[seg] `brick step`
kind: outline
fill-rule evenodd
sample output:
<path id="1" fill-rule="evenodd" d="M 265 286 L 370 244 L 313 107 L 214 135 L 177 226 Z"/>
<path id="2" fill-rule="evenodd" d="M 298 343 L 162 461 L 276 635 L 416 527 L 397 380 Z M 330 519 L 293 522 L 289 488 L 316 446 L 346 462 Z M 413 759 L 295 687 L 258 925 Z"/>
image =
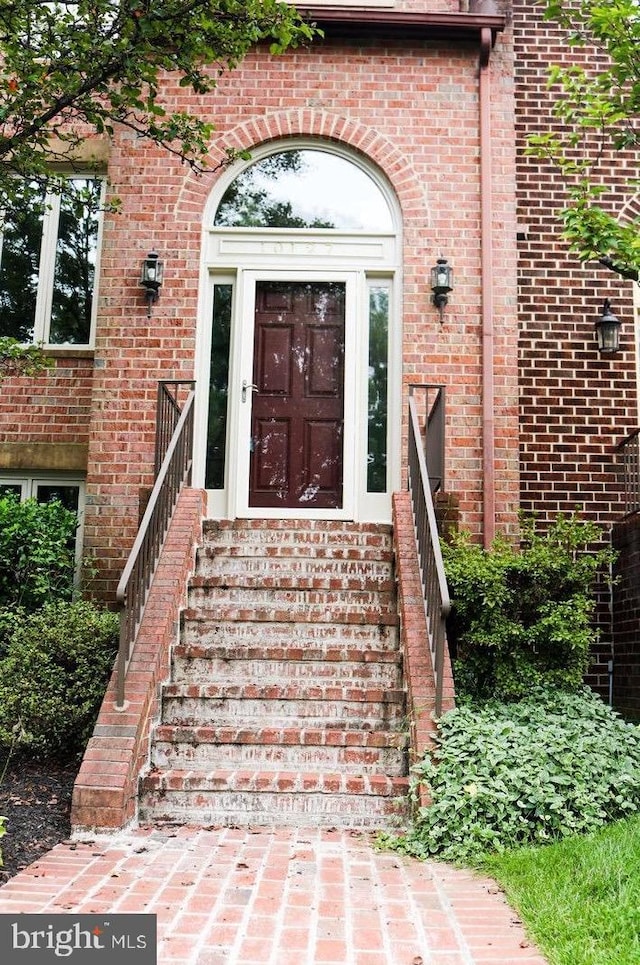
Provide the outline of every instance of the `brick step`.
<path id="1" fill-rule="evenodd" d="M 398 654 L 398 621 L 396 613 L 386 622 L 377 619 L 371 623 L 355 622 L 307 621 L 303 619 L 282 622 L 269 620 L 263 611 L 244 621 L 225 620 L 219 612 L 209 613 L 191 609 L 183 611 L 181 639 L 185 645 L 212 646 L 222 646 L 238 650 L 244 648 L 258 649 L 258 656 L 265 647 L 292 653 L 297 650 L 297 658 L 323 659 L 326 653 L 328 659 L 337 659 L 329 656 L 330 652 L 345 654 L 347 659 L 355 659 L 358 651 L 365 655 L 370 651 L 376 653 L 380 651 Z"/>
<path id="2" fill-rule="evenodd" d="M 220 603 L 211 598 L 204 601 L 198 606 L 202 619 L 223 622 L 232 621 L 282 623 L 300 623 L 307 624 L 320 623 L 364 625 L 379 625 L 398 626 L 398 616 L 393 608 L 357 608 L 350 610 L 327 607 L 306 607 L 302 606 L 278 607 L 263 605 L 254 607 Z M 200 601 L 190 598 L 190 610 Z"/>
<path id="3" fill-rule="evenodd" d="M 248 536 L 235 543 L 230 542 L 225 539 L 208 539 L 198 551 L 198 560 L 211 561 L 223 559 L 232 560 L 248 560 L 258 558 L 263 559 L 289 561 L 305 560 L 328 561 L 366 565 L 370 563 L 384 565 L 393 562 L 393 552 L 390 544 L 376 542 L 372 545 L 360 545 L 352 540 L 339 544 L 327 542 L 317 543 L 288 540 L 283 543 L 257 540 L 250 541 Z"/>
<path id="4" fill-rule="evenodd" d="M 351 543 L 362 546 L 391 546 L 392 526 L 378 523 L 358 523 L 348 520 L 314 519 L 209 519 L 204 521 L 202 529 L 204 544 L 226 541 L 234 545 L 244 539 L 281 545 L 290 542 L 312 545 Z"/>
<path id="5" fill-rule="evenodd" d="M 312 603 L 308 601 L 278 600 L 269 599 L 266 592 L 261 599 L 253 599 L 249 592 L 244 599 L 229 599 L 230 594 L 217 593 L 204 588 L 191 587 L 188 596 L 188 610 L 196 609 L 206 618 L 216 621 L 236 621 L 324 623 L 352 624 L 397 625 L 398 615 L 392 603 L 388 602 L 376 604 L 373 600 L 367 605 L 363 603 L 347 605 L 335 594 L 335 601 L 326 598 L 323 602 Z"/>
<path id="6" fill-rule="evenodd" d="M 366 598 L 369 604 L 375 603 L 376 595 L 389 595 L 395 592 L 395 584 L 391 578 L 379 579 L 368 577 L 351 577 L 343 579 L 334 576 L 328 577 L 273 575 L 266 571 L 259 573 L 249 573 L 242 571 L 235 573 L 222 570 L 221 572 L 207 576 L 199 574 L 190 580 L 190 587 L 209 591 L 218 590 L 233 599 L 251 599 L 257 595 L 270 599 L 287 599 L 304 602 L 308 595 L 314 603 L 318 601 L 312 598 L 330 594 L 345 601 L 350 601 L 352 597 Z"/>
<path id="7" fill-rule="evenodd" d="M 405 804 L 409 778 L 380 775 L 353 775 L 342 773 L 307 773 L 279 771 L 225 770 L 205 772 L 171 770 L 161 772 L 153 771 L 141 780 L 140 823 L 192 823 L 204 826 L 227 825 L 291 826 L 311 821 L 315 826 L 357 828 L 388 828 L 394 819 L 404 821 L 407 817 Z"/>
<path id="8" fill-rule="evenodd" d="M 383 563 L 306 559 L 293 561 L 289 559 L 253 556 L 249 558 L 233 557 L 199 556 L 196 576 L 213 586 L 238 585 L 309 589 L 360 590 L 391 592 L 395 587 L 391 563 Z"/>
<path id="9" fill-rule="evenodd" d="M 222 656 L 212 648 L 177 645 L 173 651 L 172 680 L 176 683 L 194 683 L 214 680 L 219 683 L 240 682 L 259 680 L 262 684 L 295 681 L 333 681 L 336 685 L 351 681 L 355 684 L 397 689 L 402 686 L 400 659 L 364 660 L 360 654 L 358 660 L 338 659 L 327 659 L 324 655 L 319 659 L 276 656 L 269 658 L 262 653 L 258 656 L 245 656 L 226 647 Z M 382 654 L 383 659 L 393 655 Z"/>
<path id="10" fill-rule="evenodd" d="M 170 684 L 163 687 L 162 724 L 209 724 L 213 721 L 218 725 L 285 727 L 295 724 L 306 727 L 322 727 L 330 724 L 369 730 L 382 730 L 401 727 L 404 721 L 404 693 L 400 691 L 346 687 L 315 686 L 311 687 L 272 685 L 263 686 L 249 685 L 233 687 L 214 684 L 186 685 Z"/>
<path id="11" fill-rule="evenodd" d="M 194 576 L 189 582 L 189 606 L 197 607 L 208 600 L 209 596 L 213 596 L 216 606 L 232 605 L 249 603 L 257 607 L 268 605 L 300 608 L 305 606 L 312 614 L 317 608 L 335 607 L 338 612 L 377 608 L 388 611 L 393 608 L 393 602 L 391 588 L 378 592 L 374 587 L 365 590 L 336 588 L 326 589 L 315 589 L 299 588 L 295 585 L 281 587 L 275 580 L 271 586 L 258 581 L 253 585 L 249 582 L 228 581 L 215 577 L 204 577 Z"/>
<path id="12" fill-rule="evenodd" d="M 258 767 L 262 770 L 336 771 L 363 774 L 383 772 L 389 776 L 404 776 L 406 772 L 406 751 L 409 736 L 400 732 L 310 728 L 265 728 L 162 725 L 156 729 L 150 762 L 156 767 L 201 770 L 210 770 L 214 767 L 245 769 Z"/>

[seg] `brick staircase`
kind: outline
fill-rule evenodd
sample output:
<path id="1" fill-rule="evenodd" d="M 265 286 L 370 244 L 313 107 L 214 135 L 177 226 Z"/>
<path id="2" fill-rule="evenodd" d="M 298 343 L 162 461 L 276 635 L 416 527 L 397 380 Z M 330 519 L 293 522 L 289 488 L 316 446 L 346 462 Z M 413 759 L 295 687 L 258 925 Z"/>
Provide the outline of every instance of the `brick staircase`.
<path id="1" fill-rule="evenodd" d="M 171 681 L 163 687 L 161 719 L 152 736 L 151 770 L 142 778 L 138 818 L 143 823 L 175 822 L 202 825 L 307 825 L 363 828 L 388 827 L 405 816 L 401 797 L 407 793 L 407 736 L 390 527 L 321 521 L 258 520 L 205 523 L 204 540 L 190 586 L 179 645 L 174 648 Z"/>

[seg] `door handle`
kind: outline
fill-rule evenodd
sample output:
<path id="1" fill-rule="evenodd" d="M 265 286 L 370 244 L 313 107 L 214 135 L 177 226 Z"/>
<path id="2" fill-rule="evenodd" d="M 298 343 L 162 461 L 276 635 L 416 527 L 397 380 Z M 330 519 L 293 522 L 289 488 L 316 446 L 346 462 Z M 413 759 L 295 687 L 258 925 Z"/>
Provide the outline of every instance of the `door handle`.
<path id="1" fill-rule="evenodd" d="M 242 403 L 246 402 L 247 392 L 258 391 L 258 385 L 248 383 L 247 380 L 243 380 L 242 385 Z"/>

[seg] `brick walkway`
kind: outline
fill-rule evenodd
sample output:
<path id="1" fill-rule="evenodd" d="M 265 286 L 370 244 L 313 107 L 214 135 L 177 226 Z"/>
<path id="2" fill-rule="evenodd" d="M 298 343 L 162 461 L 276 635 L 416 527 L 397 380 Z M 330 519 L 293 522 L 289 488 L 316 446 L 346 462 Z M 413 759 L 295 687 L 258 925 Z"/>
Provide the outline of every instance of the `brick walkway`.
<path id="1" fill-rule="evenodd" d="M 420 862 L 373 849 L 369 836 L 345 831 L 302 829 L 142 829 L 127 834 L 59 846 L 0 888 L 0 912 L 150 912 L 158 915 L 158 965 L 367 965 L 542 965 L 546 962 L 527 940 L 516 916 L 492 882 L 442 864 Z"/>

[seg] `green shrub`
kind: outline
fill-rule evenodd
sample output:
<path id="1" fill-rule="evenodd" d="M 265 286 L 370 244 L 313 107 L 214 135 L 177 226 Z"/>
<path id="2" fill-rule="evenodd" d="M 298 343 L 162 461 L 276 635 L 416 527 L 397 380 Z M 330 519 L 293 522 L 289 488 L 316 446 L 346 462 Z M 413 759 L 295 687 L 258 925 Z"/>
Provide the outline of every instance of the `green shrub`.
<path id="1" fill-rule="evenodd" d="M 537 686 L 551 686 L 570 690 L 580 686 L 588 666 L 590 650 L 599 636 L 592 622 L 595 606 L 594 586 L 598 573 L 607 572 L 613 555 L 610 549 L 602 548 L 603 533 L 596 525 L 582 521 L 575 515 L 558 518 L 545 534 L 536 533 L 534 519 L 522 519 L 522 539 L 519 547 L 498 537 L 489 551 L 472 542 L 468 534 L 455 535 L 451 543 L 443 545 L 443 556 L 453 604 L 449 630 L 455 653 L 454 670 L 457 693 L 480 698 L 518 699 Z"/>
<path id="2" fill-rule="evenodd" d="M 75 514 L 62 506 L 59 502 L 39 503 L 33 498 L 20 502 L 16 494 L 8 493 L 0 498 L 0 607 L 7 608 L 23 607 L 30 612 L 52 599 L 70 599 L 73 591 L 76 564 L 75 555 L 75 536 L 77 521 Z"/>
<path id="3" fill-rule="evenodd" d="M 414 792 L 423 784 L 432 804 L 418 809 L 414 826 L 408 835 L 384 842 L 418 857 L 439 856 L 447 860 L 477 861 L 484 854 L 523 844 L 545 843 L 580 832 L 587 832 L 640 809 L 640 728 L 625 722 L 586 688 L 574 694 L 541 689 L 519 703 L 466 704 L 442 716 L 436 750 L 414 768 Z"/>
<path id="4" fill-rule="evenodd" d="M 21 626 L 10 637 L 6 653 L 0 661 L 0 746 L 9 747 L 17 743 L 17 748 L 46 756 L 69 756 L 82 751 L 90 734 L 101 703 L 117 650 L 118 616 L 85 601 L 49 603 L 35 613 L 25 617 Z"/>

